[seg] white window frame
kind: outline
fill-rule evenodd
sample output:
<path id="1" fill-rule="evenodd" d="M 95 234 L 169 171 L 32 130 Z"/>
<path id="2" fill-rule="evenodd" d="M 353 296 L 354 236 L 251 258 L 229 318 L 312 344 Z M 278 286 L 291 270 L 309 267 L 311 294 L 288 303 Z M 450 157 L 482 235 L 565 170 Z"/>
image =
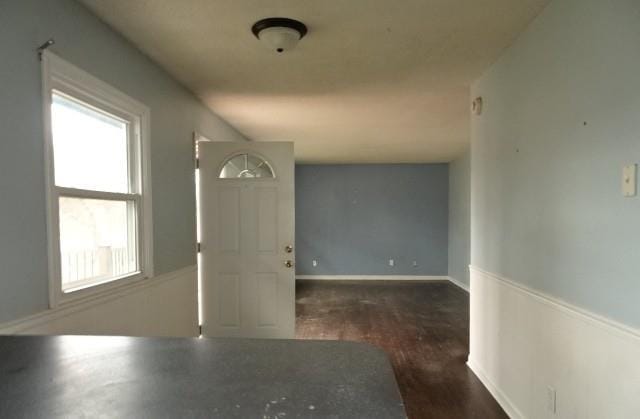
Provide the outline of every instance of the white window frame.
<path id="1" fill-rule="evenodd" d="M 51 309 L 64 304 L 100 294 L 119 291 L 142 280 L 153 277 L 153 251 L 151 193 L 150 138 L 150 111 L 148 107 L 48 51 L 42 54 L 42 71 L 45 159 L 49 285 L 49 301 Z M 132 193 L 117 193 L 61 187 L 55 185 L 53 143 L 51 117 L 52 97 L 54 90 L 129 121 L 130 133 L 130 178 Z M 66 291 L 62 290 L 59 218 L 59 196 L 116 200 L 133 200 L 136 204 L 136 234 L 138 271 L 128 275 L 112 278 L 103 282 Z"/>

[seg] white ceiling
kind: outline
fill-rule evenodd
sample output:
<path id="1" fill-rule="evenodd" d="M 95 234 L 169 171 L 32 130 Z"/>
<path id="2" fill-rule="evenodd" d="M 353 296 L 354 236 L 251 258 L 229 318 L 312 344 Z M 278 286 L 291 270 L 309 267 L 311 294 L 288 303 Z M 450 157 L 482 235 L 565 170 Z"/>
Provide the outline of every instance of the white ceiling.
<path id="1" fill-rule="evenodd" d="M 357 162 L 449 162 L 466 149 L 469 139 L 469 86 L 501 53 L 550 0 L 163 0 L 80 0 L 100 17 L 135 44 L 196 94 L 215 111 L 252 140 L 295 140 L 296 158 L 302 162 L 335 163 Z M 261 18 L 275 16 L 295 18 L 306 23 L 310 31 L 295 50 L 281 55 L 268 50 L 256 40 L 250 30 L 251 25 Z"/>

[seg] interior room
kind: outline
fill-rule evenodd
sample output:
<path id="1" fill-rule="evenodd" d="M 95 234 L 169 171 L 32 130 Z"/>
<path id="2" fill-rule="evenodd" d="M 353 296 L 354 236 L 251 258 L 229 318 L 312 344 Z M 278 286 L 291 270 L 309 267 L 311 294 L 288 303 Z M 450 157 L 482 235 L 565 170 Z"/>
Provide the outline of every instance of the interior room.
<path id="1" fill-rule="evenodd" d="M 640 418 L 640 245 L 640 198 L 637 184 L 640 159 L 640 2 L 636 0 L 401 0 L 301 1 L 161 0 L 1 0 L 0 17 L 0 417 L 395 418 Z"/>

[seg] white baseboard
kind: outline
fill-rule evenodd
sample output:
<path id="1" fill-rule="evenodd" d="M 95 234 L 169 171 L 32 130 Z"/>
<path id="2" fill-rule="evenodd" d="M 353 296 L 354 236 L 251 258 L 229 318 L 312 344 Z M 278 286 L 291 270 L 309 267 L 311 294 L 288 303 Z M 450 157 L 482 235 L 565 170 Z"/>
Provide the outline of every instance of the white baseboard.
<path id="1" fill-rule="evenodd" d="M 512 405 L 509 399 L 488 377 L 481 367 L 474 362 L 473 360 L 469 359 L 466 364 L 474 373 L 500 405 L 508 416 L 512 419 L 524 419 L 525 417 L 516 407 Z"/>
<path id="2" fill-rule="evenodd" d="M 329 281 L 350 280 L 360 280 L 365 281 L 369 280 L 378 281 L 382 280 L 387 281 L 448 281 L 467 292 L 469 292 L 469 286 L 449 276 L 431 276 L 409 275 L 297 275 L 295 279 L 302 280 L 324 280 Z"/>
<path id="3" fill-rule="evenodd" d="M 582 417 L 623 418 L 640 417 L 640 361 L 640 331 L 577 307 L 498 275 L 471 266 L 470 327 L 470 345 L 469 366 L 512 418 L 555 418 Z M 555 415 L 548 410 L 547 395 L 549 386 L 556 390 L 557 408 Z"/>
<path id="4" fill-rule="evenodd" d="M 142 336 L 197 336 L 197 266 L 190 266 L 169 273 L 163 274 L 84 300 L 73 302 L 0 325 L 0 334 L 108 334 Z"/>
<path id="5" fill-rule="evenodd" d="M 449 277 L 445 276 L 433 276 L 411 275 L 296 275 L 296 279 L 305 280 L 326 280 L 330 281 L 335 280 L 373 280 L 396 281 L 426 281 L 449 280 Z"/>

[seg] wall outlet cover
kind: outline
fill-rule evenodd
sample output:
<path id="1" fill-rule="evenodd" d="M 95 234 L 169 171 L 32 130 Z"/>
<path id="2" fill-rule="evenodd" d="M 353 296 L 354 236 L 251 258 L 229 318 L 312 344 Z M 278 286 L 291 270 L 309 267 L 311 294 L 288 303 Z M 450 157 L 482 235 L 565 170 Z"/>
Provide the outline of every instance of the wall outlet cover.
<path id="1" fill-rule="evenodd" d="M 389 259 L 389 266 L 393 267 L 394 265 L 395 267 L 395 263 L 394 259 Z"/>

